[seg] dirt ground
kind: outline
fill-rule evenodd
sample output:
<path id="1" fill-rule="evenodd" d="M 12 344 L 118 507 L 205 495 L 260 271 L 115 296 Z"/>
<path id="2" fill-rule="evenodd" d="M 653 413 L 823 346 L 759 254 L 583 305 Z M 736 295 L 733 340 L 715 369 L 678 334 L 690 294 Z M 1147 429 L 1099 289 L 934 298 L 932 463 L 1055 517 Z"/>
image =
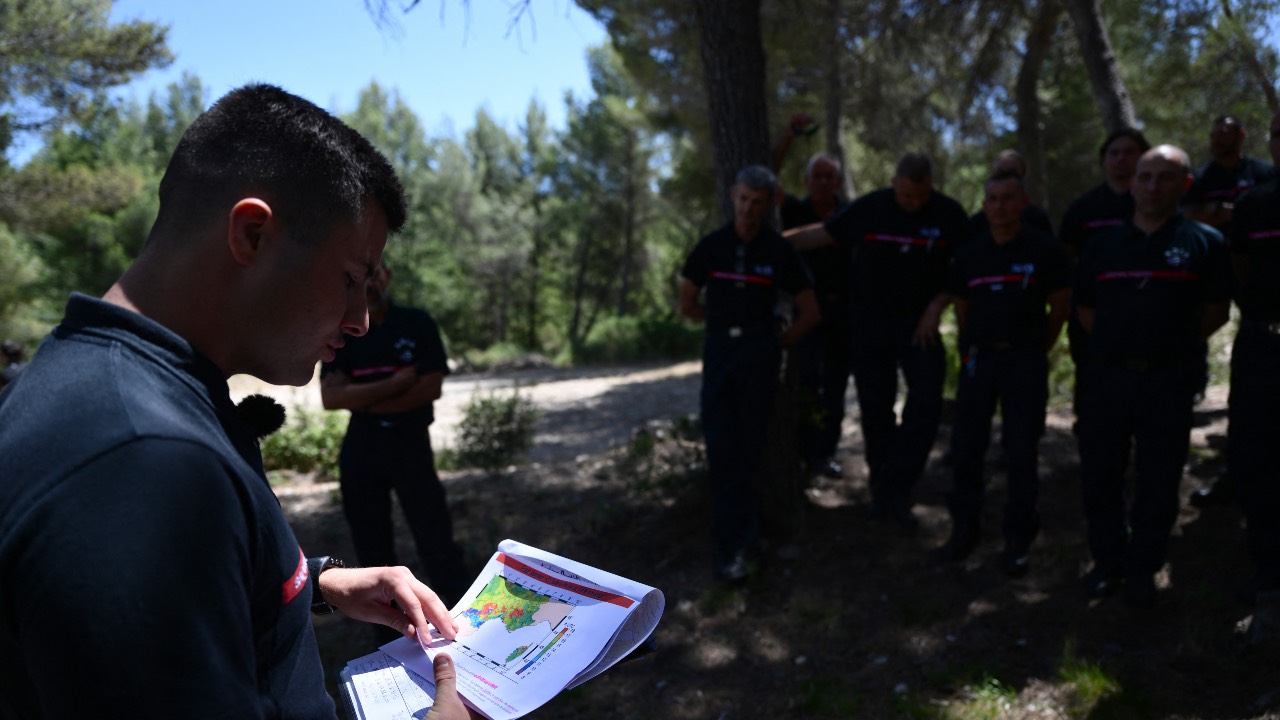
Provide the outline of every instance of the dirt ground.
<path id="1" fill-rule="evenodd" d="M 913 534 L 869 520 L 861 439 L 854 416 L 846 419 L 840 451 L 845 477 L 813 480 L 804 492 L 802 524 L 790 542 L 776 543 L 747 585 L 730 589 L 712 582 L 702 446 L 682 420 L 696 410 L 698 374 L 686 365 L 670 370 L 643 367 L 571 399 L 572 383 L 610 377 L 608 372 L 523 382 L 546 400 L 534 461 L 493 478 L 476 471 L 443 473 L 458 538 L 477 567 L 507 536 L 662 588 L 668 602 L 653 655 L 618 666 L 529 715 L 544 718 L 1057 718 L 1280 719 L 1280 656 L 1240 653 L 1240 636 L 1251 611 L 1235 597 L 1250 571 L 1243 549 L 1240 511 L 1233 507 L 1181 511 L 1156 609 L 1136 612 L 1117 599 L 1086 602 L 1076 584 L 1087 560 L 1079 498 L 1077 457 L 1069 409 L 1052 410 L 1041 447 L 1042 529 L 1028 577 L 1008 581 L 997 568 L 1003 475 L 993 449 L 985 516 L 986 540 L 965 564 L 941 566 L 929 557 L 950 529 L 943 500 L 950 481 L 940 458 L 950 429 L 944 426 L 916 496 L 920 530 Z M 302 477 L 277 490 L 305 550 L 352 556 L 333 482 Z M 1215 386 L 1199 409 L 1182 495 L 1217 475 L 1225 428 L 1225 388 Z M 320 647 L 332 675 L 348 660 L 375 648 L 369 629 L 342 617 L 317 618 Z M 1112 682 L 1099 701 L 1087 702 L 1086 676 Z M 415 568 L 413 545 L 401 526 L 401 557 Z M 447 434 L 447 412 L 441 412 L 440 434 Z"/>

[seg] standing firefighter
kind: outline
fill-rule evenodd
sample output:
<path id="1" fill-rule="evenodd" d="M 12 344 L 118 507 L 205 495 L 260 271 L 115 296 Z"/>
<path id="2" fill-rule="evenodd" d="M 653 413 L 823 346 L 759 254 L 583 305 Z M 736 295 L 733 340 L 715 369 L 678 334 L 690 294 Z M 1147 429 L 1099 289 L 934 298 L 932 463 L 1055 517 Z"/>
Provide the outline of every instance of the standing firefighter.
<path id="1" fill-rule="evenodd" d="M 851 364 L 858 395 L 872 498 L 871 517 L 884 519 L 910 530 L 918 525 L 912 510 L 912 491 L 927 462 L 941 418 L 946 357 L 939 335 L 939 315 L 930 312 L 931 303 L 944 291 L 953 250 L 972 235 L 969 217 L 955 200 L 933 189 L 932 164 L 924 155 L 908 154 L 899 161 L 891 186 L 860 197 L 823 223 L 787 231 L 787 238 L 801 251 L 838 243 L 855 256 L 852 263 Z M 900 424 L 895 413 L 900 369 L 908 389 Z"/>
<path id="2" fill-rule="evenodd" d="M 954 423 L 955 440 L 954 489 L 949 501 L 953 525 L 949 541 L 941 548 L 942 559 L 953 562 L 965 558 L 980 540 L 979 524 L 985 485 L 984 462 L 997 401 L 1001 410 L 1003 443 L 1008 467 L 1008 495 L 1003 518 L 1004 547 L 1000 567 L 1009 577 L 1024 575 L 1029 566 L 1028 551 L 1039 530 L 1037 446 L 1047 404 L 1048 350 L 1054 345 L 1069 311 L 1069 274 L 1067 258 L 1060 245 L 1050 235 L 1024 226 L 1022 220 L 1029 201 L 1023 179 L 1015 173 L 991 177 L 985 187 L 984 208 L 988 229 L 959 253 L 952 269 L 949 295 L 955 299 L 962 361 Z"/>
<path id="3" fill-rule="evenodd" d="M 820 320 L 815 297 L 793 249 L 764 221 L 773 206 L 777 185 L 774 175 L 763 166 L 749 166 L 741 171 L 732 190 L 734 220 L 701 239 L 684 263 L 680 296 L 680 313 L 692 319 L 705 321 L 701 413 L 710 478 L 716 575 L 727 582 L 744 580 L 760 529 L 754 484 L 777 386 L 781 348 L 791 347 Z M 794 322 L 779 336 L 776 329 L 775 309 L 779 290 L 793 294 L 797 313 Z M 705 303 L 698 296 L 705 288 Z"/>
<path id="4" fill-rule="evenodd" d="M 394 489 L 416 545 L 423 568 L 433 587 L 448 606 L 454 604 L 468 588 L 473 576 L 463 565 L 461 548 L 453 541 L 451 520 L 444 489 L 435 470 L 429 428 L 434 419 L 433 402 L 440 396 L 443 379 L 449 368 L 436 321 L 425 311 L 392 304 L 387 293 L 392 271 L 380 264 L 368 283 L 369 329 L 363 336 L 351 338 L 321 370 L 321 393 L 325 408 L 352 411 L 340 458 L 342 501 L 359 563 L 364 566 L 398 565 L 389 496 Z"/>
<path id="5" fill-rule="evenodd" d="M 1126 602 L 1143 608 L 1155 604 L 1157 597 L 1154 575 L 1163 565 L 1168 537 L 1178 513 L 1178 491 L 1189 442 L 1194 397 L 1205 339 L 1226 321 L 1230 294 L 1230 272 L 1225 244 L 1219 231 L 1181 216 L 1177 204 L 1192 180 L 1187 153 L 1173 146 L 1160 145 L 1141 155 L 1131 185 L 1136 210 L 1131 223 L 1098 236 L 1087 247 L 1077 273 L 1078 314 L 1084 329 L 1090 333 L 1089 381 L 1081 398 L 1080 448 L 1083 498 L 1093 567 L 1083 580 L 1084 592 L 1096 598 L 1123 589 Z M 1132 449 L 1135 457 L 1137 485 L 1126 513 L 1125 473 Z"/>
<path id="6" fill-rule="evenodd" d="M 1236 277 L 1236 300 L 1242 314 L 1232 353 L 1228 449 L 1231 476 L 1238 485 L 1247 523 L 1247 546 L 1255 567 L 1255 610 L 1248 637 L 1250 644 L 1280 644 L 1280 456 L 1272 446 L 1280 434 L 1280 302 L 1280 183 L 1273 181 L 1245 195 L 1236 206 L 1228 241 Z M 1280 165 L 1280 112 L 1271 119 L 1269 144 L 1273 159 Z"/>

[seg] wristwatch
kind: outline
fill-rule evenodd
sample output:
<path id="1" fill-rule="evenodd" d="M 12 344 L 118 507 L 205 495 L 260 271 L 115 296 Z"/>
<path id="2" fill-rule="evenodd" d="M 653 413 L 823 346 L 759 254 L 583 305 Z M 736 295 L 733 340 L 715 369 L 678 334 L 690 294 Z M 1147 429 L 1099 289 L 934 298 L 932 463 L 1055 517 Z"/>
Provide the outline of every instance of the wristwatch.
<path id="1" fill-rule="evenodd" d="M 341 559 L 329 556 L 307 557 L 308 568 L 310 576 L 312 595 L 311 613 L 318 615 L 330 614 L 335 611 L 335 607 L 324 601 L 320 588 L 320 574 L 329 568 L 345 568 L 345 564 Z"/>

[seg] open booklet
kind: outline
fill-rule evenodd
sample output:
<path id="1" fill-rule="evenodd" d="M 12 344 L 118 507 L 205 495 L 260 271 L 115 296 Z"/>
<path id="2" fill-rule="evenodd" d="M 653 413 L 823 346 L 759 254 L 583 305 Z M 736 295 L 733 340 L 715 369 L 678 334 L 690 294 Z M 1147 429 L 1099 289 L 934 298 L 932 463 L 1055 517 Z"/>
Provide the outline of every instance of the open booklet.
<path id="1" fill-rule="evenodd" d="M 504 540 L 471 586 L 451 612 L 460 627 L 456 640 L 450 642 L 435 632 L 421 644 L 403 637 L 384 646 L 377 652 L 349 662 L 341 675 L 349 713 L 359 720 L 397 720 L 422 717 L 434 698 L 432 658 L 446 651 L 456 664 L 458 693 L 468 705 L 492 720 L 523 717 L 561 692 L 582 683 L 609 668 L 641 645 L 655 631 L 666 602 L 660 590 L 512 540 Z"/>

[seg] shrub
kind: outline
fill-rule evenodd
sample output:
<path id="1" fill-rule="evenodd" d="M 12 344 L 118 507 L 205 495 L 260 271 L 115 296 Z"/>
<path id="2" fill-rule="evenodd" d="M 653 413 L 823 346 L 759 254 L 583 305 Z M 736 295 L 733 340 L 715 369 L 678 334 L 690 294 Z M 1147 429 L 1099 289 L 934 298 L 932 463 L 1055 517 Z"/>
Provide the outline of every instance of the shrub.
<path id="1" fill-rule="evenodd" d="M 265 470 L 292 470 L 303 473 L 314 472 L 323 477 L 338 478 L 338 457 L 346 428 L 345 413 L 320 411 L 316 412 L 298 408 L 293 410 L 288 421 L 278 430 L 262 439 L 261 448 Z"/>
<path id="2" fill-rule="evenodd" d="M 586 363 L 610 363 L 695 358 L 701 352 L 702 330 L 669 318 L 614 317 L 605 319 L 596 324 L 588 335 L 573 351 L 574 361 Z"/>
<path id="3" fill-rule="evenodd" d="M 520 394 L 518 388 L 507 396 L 494 391 L 486 396 L 474 395 L 464 409 L 464 416 L 457 429 L 453 459 L 460 466 L 481 468 L 492 474 L 524 457 L 531 448 L 538 412 L 532 400 Z"/>

